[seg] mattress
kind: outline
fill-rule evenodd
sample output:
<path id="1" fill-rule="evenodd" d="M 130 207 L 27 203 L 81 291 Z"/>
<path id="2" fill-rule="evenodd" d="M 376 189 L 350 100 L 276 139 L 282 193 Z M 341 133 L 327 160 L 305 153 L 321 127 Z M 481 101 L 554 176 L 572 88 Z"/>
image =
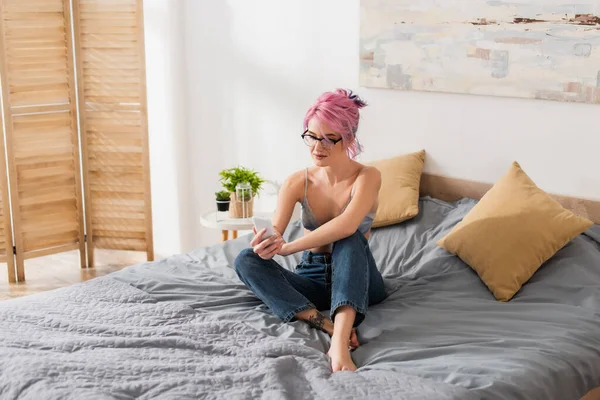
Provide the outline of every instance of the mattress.
<path id="1" fill-rule="evenodd" d="M 474 399 L 578 399 L 600 383 L 600 227 L 596 225 L 572 241 L 546 262 L 510 302 L 497 302 L 470 267 L 435 244 L 477 203 L 472 198 L 449 203 L 427 197 L 420 199 L 418 216 L 401 224 L 375 229 L 368 242 L 386 282 L 387 299 L 372 308 L 358 330 L 361 346 L 352 353 L 359 371 L 331 373 L 327 356 L 329 337 L 299 321 L 283 324 L 239 280 L 232 268 L 236 254 L 249 245 L 249 236 L 156 261 L 134 265 L 107 276 L 46 293 L 0 302 L 0 399 L 83 398 L 270 398 L 311 399 L 315 398 Z M 299 222 L 292 222 L 285 235 L 289 241 L 303 233 Z M 275 259 L 292 271 L 300 254 Z"/>

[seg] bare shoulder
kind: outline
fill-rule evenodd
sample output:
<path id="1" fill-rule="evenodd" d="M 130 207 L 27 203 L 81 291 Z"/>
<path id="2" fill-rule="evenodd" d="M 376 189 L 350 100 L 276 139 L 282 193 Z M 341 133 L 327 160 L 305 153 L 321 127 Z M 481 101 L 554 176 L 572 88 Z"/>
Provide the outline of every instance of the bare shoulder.
<path id="1" fill-rule="evenodd" d="M 294 187 L 300 185 L 304 186 L 305 176 L 306 173 L 304 169 L 302 169 L 291 174 L 287 177 L 285 182 L 290 186 Z"/>
<path id="2" fill-rule="evenodd" d="M 300 170 L 291 174 L 287 177 L 282 185 L 281 190 L 285 194 L 297 199 L 303 196 L 304 190 L 305 170 Z"/>
<path id="3" fill-rule="evenodd" d="M 358 179 L 364 182 L 368 182 L 377 186 L 381 185 L 381 175 L 380 171 L 376 168 L 372 166 L 362 165 L 362 168 L 357 179 Z"/>

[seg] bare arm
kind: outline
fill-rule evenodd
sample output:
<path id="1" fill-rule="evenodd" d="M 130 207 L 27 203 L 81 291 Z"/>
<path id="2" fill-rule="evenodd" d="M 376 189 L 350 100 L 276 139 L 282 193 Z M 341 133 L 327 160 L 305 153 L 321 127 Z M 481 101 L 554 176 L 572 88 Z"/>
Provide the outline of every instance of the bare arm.
<path id="1" fill-rule="evenodd" d="M 264 259 L 270 259 L 281 251 L 282 246 L 285 242 L 282 236 L 291 218 L 296 203 L 299 199 L 303 185 L 303 181 L 301 177 L 301 173 L 297 172 L 287 178 L 279 192 L 276 209 L 272 218 L 273 226 L 276 234 L 266 239 L 262 238 L 265 232 L 265 228 L 258 232 L 253 228 L 255 235 L 250 243 L 254 252 Z"/>
<path id="2" fill-rule="evenodd" d="M 356 181 L 354 195 L 345 211 L 337 217 L 329 221 L 313 231 L 292 242 L 284 244 L 280 254 L 287 255 L 313 248 L 329 244 L 354 234 L 362 221 L 372 208 L 377 200 L 381 183 L 381 176 L 379 172 L 376 168 L 366 168 L 359 176 Z"/>
<path id="3" fill-rule="evenodd" d="M 275 229 L 282 236 L 288 225 L 294 210 L 296 203 L 300 200 L 300 196 L 303 192 L 304 183 L 302 172 L 296 172 L 288 177 L 283 183 L 278 196 L 276 209 L 272 218 L 272 222 Z"/>

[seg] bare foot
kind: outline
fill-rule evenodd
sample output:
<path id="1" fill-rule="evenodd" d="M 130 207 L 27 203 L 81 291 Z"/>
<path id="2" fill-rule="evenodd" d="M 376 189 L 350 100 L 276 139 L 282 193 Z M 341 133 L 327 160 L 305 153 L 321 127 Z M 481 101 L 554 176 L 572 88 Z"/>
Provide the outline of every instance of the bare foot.
<path id="1" fill-rule="evenodd" d="M 345 371 L 356 371 L 357 368 L 352 359 L 350 353 L 347 340 L 339 340 L 336 336 L 332 337 L 331 346 L 327 354 L 330 357 L 331 361 L 332 372 Z"/>
<path id="2" fill-rule="evenodd" d="M 352 350 L 353 350 L 359 347 L 360 345 L 360 343 L 359 343 L 356 331 L 356 328 L 353 328 L 351 332 L 350 340 L 349 345 Z"/>
<path id="3" fill-rule="evenodd" d="M 326 332 L 331 338 L 334 333 L 334 325 L 332 321 L 328 318 L 315 309 L 311 309 L 300 312 L 296 316 L 297 319 L 303 320 L 310 326 L 314 328 Z M 356 328 L 353 328 L 350 334 L 348 345 L 353 351 L 360 346 L 356 332 Z"/>

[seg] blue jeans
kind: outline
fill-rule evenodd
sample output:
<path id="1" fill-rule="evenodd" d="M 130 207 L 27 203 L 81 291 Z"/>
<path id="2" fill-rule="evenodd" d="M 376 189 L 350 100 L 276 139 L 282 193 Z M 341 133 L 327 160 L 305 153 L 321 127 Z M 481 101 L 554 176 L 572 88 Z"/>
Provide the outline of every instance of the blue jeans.
<path id="1" fill-rule="evenodd" d="M 297 265 L 295 273 L 282 267 L 274 260 L 264 260 L 254 253 L 252 248 L 244 249 L 235 259 L 234 268 L 240 279 L 254 294 L 266 304 L 272 312 L 285 322 L 293 320 L 296 314 L 308 309 L 331 310 L 330 315 L 333 322 L 338 308 L 345 305 L 350 306 L 356 310 L 354 327 L 358 326 L 365 318 L 368 306 L 381 302 L 386 296 L 383 279 L 377 268 L 367 240 L 359 231 L 334 243 L 332 253 L 314 253 L 307 251 L 303 252 L 301 263 Z"/>

